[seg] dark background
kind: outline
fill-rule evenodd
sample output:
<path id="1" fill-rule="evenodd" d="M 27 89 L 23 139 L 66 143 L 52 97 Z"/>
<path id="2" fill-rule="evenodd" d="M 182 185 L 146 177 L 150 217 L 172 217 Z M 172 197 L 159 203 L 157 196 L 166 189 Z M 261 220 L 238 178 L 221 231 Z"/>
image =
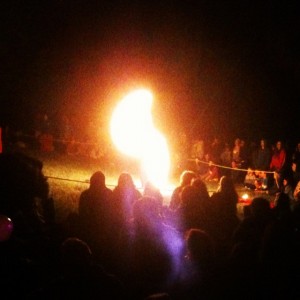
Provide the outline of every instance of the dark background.
<path id="1" fill-rule="evenodd" d="M 52 120 L 59 119 L 64 114 L 71 115 L 82 129 L 91 121 L 106 130 L 113 107 L 121 97 L 134 88 L 144 87 L 151 89 L 154 95 L 154 116 L 157 123 L 163 130 L 172 134 L 185 131 L 189 136 L 207 138 L 218 136 L 231 142 L 236 136 L 256 141 L 263 137 L 273 140 L 281 139 L 293 142 L 299 140 L 300 53 L 299 45 L 300 21 L 297 1 L 198 1 L 194 0 L 178 1 L 92 1 L 68 0 L 16 1 L 1 1 L 1 113 L 1 124 L 26 130 L 31 129 L 35 113 L 46 112 Z"/>

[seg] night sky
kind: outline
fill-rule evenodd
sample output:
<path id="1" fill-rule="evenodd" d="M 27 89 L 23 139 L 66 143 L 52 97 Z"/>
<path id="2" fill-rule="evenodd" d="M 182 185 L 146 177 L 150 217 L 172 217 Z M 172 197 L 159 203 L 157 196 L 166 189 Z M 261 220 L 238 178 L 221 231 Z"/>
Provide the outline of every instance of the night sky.
<path id="1" fill-rule="evenodd" d="M 113 107 L 123 95 L 135 88 L 150 88 L 154 95 L 153 107 L 155 120 L 162 130 L 176 132 L 183 131 L 192 136 L 207 138 L 221 136 L 231 141 L 237 136 L 256 141 L 263 137 L 273 140 L 279 139 L 295 141 L 300 139 L 299 117 L 300 113 L 300 40 L 300 12 L 297 6 L 298 1 L 203 1 L 199 0 L 171 1 L 109 1 L 57 0 L 17 1 L 1 1 L 1 110 L 0 115 L 2 124 L 25 129 L 30 128 L 33 117 L 37 112 L 47 112 L 53 120 L 64 113 L 72 116 L 82 128 L 91 120 L 104 128 L 108 123 Z"/>

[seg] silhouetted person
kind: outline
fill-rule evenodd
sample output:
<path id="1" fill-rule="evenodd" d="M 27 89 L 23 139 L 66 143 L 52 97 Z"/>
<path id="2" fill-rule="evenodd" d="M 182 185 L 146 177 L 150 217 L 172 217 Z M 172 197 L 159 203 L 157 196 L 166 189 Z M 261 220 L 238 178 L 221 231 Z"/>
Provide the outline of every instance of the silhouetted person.
<path id="1" fill-rule="evenodd" d="M 100 170 L 91 175 L 89 188 L 83 191 L 80 196 L 78 212 L 81 225 L 81 236 L 88 241 L 93 250 L 95 256 L 99 257 L 103 263 L 108 260 L 109 256 L 112 252 L 113 238 L 118 229 L 115 220 L 114 222 L 113 207 L 112 190 L 107 187 L 105 181 L 105 175 Z"/>
<path id="2" fill-rule="evenodd" d="M 52 263 L 56 258 L 55 246 L 59 242 L 58 238 L 54 235 L 55 229 L 54 219 L 55 215 L 52 199 L 48 198 L 49 187 L 46 179 L 43 173 L 43 166 L 42 162 L 20 153 L 2 153 L 0 156 L 0 213 L 6 216 L 12 221 L 13 227 L 13 232 L 8 240 L 0 244 L 1 252 L 0 270 L 4 272 L 1 276 L 1 289 L 4 294 L 5 290 L 8 297 L 17 297 L 28 292 L 33 288 L 35 284 L 47 277 L 43 269 L 48 267 L 47 274 L 53 271 L 51 267 Z"/>
<path id="3" fill-rule="evenodd" d="M 94 261 L 93 254 L 88 244 L 79 238 L 71 237 L 63 241 L 60 251 L 61 255 L 60 264 L 60 275 L 50 282 L 30 294 L 30 299 L 123 299 L 127 296 L 125 288 L 123 284 L 116 276 L 105 271 L 105 269 Z"/>
<path id="4" fill-rule="evenodd" d="M 132 298 L 142 299 L 148 295 L 167 291 L 177 277 L 179 271 L 183 242 L 179 233 L 173 228 L 165 224 L 160 214 L 160 205 L 156 198 L 145 196 L 134 203 L 133 210 L 133 219 L 127 231 L 122 234 L 122 242 L 119 248 L 120 254 L 124 257 L 123 266 L 124 266 L 123 275 L 133 294 Z"/>
<path id="5" fill-rule="evenodd" d="M 275 206 L 272 210 L 274 215 L 275 220 L 266 227 L 263 238 L 262 259 L 265 275 L 271 296 L 279 297 L 283 297 L 287 299 L 299 299 L 300 293 L 298 282 L 299 274 L 299 237 L 297 233 L 298 228 L 292 213 L 290 205 L 290 199 L 287 194 L 281 192 L 276 197 Z M 279 280 L 279 285 L 274 285 L 274 280 Z"/>
<path id="6" fill-rule="evenodd" d="M 219 182 L 219 185 L 216 192 L 212 194 L 211 198 L 211 202 L 212 220 L 210 226 L 209 232 L 215 240 L 218 253 L 219 257 L 222 257 L 221 253 L 223 253 L 223 258 L 226 258 L 232 246 L 232 239 L 233 233 L 237 226 L 239 225 L 240 221 L 237 215 L 237 211 L 238 195 L 235 188 L 232 178 L 228 176 L 222 176 Z"/>
<path id="7" fill-rule="evenodd" d="M 229 281 L 231 295 L 236 293 L 241 294 L 251 295 L 255 297 L 262 287 L 264 289 L 264 277 L 262 273 L 261 262 L 261 256 L 264 232 L 267 226 L 272 223 L 274 219 L 271 210 L 269 201 L 264 198 L 258 197 L 253 199 L 251 204 L 249 206 L 249 213 L 240 223 L 234 233 L 233 238 L 233 246 L 229 257 L 228 276 L 228 283 Z"/>
<path id="8" fill-rule="evenodd" d="M 184 233 L 184 232 L 191 228 L 196 228 L 203 229 L 208 227 L 207 220 L 207 213 L 205 203 L 200 200 L 199 192 L 195 186 L 189 185 L 184 187 L 181 193 L 181 202 L 179 207 L 176 211 L 177 219 L 178 224 L 174 226 Z"/>
<path id="9" fill-rule="evenodd" d="M 124 172 L 119 175 L 117 186 L 113 190 L 113 197 L 114 215 L 118 220 L 120 226 L 125 226 L 131 220 L 132 216 L 132 211 L 133 205 L 138 199 L 142 197 L 142 193 L 137 189 L 135 185 L 131 173 Z"/>
<path id="10" fill-rule="evenodd" d="M 174 189 L 172 193 L 170 202 L 169 206 L 170 210 L 175 210 L 179 207 L 180 203 L 180 194 L 183 188 L 186 186 L 191 184 L 192 180 L 193 179 L 197 177 L 195 172 L 190 170 L 185 170 L 181 173 L 180 177 L 180 181 L 179 186 L 178 186 Z"/>
<path id="11" fill-rule="evenodd" d="M 170 294 L 173 299 L 217 299 L 217 292 L 220 287 L 218 285 L 218 279 L 215 275 L 216 267 L 216 261 L 214 243 L 212 238 L 204 230 L 197 228 L 190 228 L 185 235 L 185 255 L 182 262 L 182 272 L 179 281 Z"/>

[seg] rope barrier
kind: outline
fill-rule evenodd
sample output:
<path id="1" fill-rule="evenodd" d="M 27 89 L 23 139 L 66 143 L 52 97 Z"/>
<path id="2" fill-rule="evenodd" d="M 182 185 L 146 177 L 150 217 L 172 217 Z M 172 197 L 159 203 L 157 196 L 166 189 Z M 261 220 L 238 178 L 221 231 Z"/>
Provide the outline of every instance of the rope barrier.
<path id="1" fill-rule="evenodd" d="M 91 182 L 88 180 L 84 180 L 86 181 L 80 180 L 70 179 L 58 177 L 52 176 L 44 176 L 48 179 L 60 180 L 65 181 L 80 183 L 90 184 L 89 183 Z"/>
<path id="2" fill-rule="evenodd" d="M 75 139 L 69 140 L 54 138 L 53 136 L 52 142 L 56 142 L 68 144 L 73 144 L 86 145 L 95 146 L 99 146 L 99 144 L 98 143 L 84 142 L 73 140 Z M 24 137 L 34 139 L 38 141 L 39 141 L 40 137 L 45 133 L 42 133 L 37 136 L 30 135 L 26 134 L 22 134 L 16 135 L 19 137 Z"/>
<path id="3" fill-rule="evenodd" d="M 44 176 L 48 179 L 51 179 L 64 181 L 73 182 L 79 183 L 90 184 L 90 181 L 88 180 L 82 181 L 84 180 L 79 180 L 64 178 L 52 176 Z M 110 184 L 106 184 L 106 186 L 115 187 L 115 185 Z"/>
<path id="4" fill-rule="evenodd" d="M 211 166 L 215 166 L 219 168 L 227 169 L 237 171 L 249 172 L 249 169 L 239 168 L 235 168 L 217 164 L 210 162 L 203 161 L 197 158 L 191 158 L 187 160 L 189 161 L 193 161 L 197 163 L 199 163 L 206 164 Z M 97 143 L 85 142 L 81 142 L 73 140 L 58 139 L 53 137 L 52 141 L 55 142 L 66 143 L 71 144 L 82 145 L 99 146 L 99 144 Z M 85 181 L 68 179 L 66 178 L 62 178 L 50 176 L 46 176 L 47 178 L 67 181 L 81 183 L 89 183 L 89 180 Z M 16 136 L 20 137 L 24 137 L 31 138 L 36 140 L 40 140 L 39 139 L 43 133 L 39 134 L 41 135 L 36 136 L 25 134 L 19 134 Z M 264 173 L 269 174 L 275 174 L 275 172 L 273 171 L 263 171 Z M 260 170 L 252 170 L 255 172 L 263 172 Z"/>
<path id="5" fill-rule="evenodd" d="M 196 158 L 191 158 L 193 159 L 188 159 L 189 161 L 193 161 L 212 166 L 215 166 L 220 168 L 233 170 L 236 171 L 241 171 L 248 172 L 249 170 L 250 169 L 236 168 L 230 167 L 217 164 L 211 163 L 213 162 L 208 162 L 202 161 Z M 255 170 L 251 170 L 254 172 L 263 172 L 267 174 L 273 174 L 276 172 L 272 171 L 267 171 Z"/>

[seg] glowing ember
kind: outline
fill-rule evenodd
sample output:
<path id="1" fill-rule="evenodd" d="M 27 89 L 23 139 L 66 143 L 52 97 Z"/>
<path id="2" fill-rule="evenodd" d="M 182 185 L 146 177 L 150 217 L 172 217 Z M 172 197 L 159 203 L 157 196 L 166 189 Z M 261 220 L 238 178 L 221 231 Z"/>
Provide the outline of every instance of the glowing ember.
<path id="1" fill-rule="evenodd" d="M 242 195 L 242 199 L 245 200 L 247 200 L 249 197 L 250 196 L 246 193 Z"/>
<path id="2" fill-rule="evenodd" d="M 142 171 L 147 180 L 151 181 L 155 185 L 160 188 L 166 185 L 168 178 L 170 166 L 170 160 L 167 142 L 163 136 L 154 126 L 151 113 L 152 99 L 152 94 L 146 90 L 137 90 L 124 97 L 114 111 L 111 122 L 111 132 L 112 140 L 119 150 L 128 155 L 140 159 Z"/>

